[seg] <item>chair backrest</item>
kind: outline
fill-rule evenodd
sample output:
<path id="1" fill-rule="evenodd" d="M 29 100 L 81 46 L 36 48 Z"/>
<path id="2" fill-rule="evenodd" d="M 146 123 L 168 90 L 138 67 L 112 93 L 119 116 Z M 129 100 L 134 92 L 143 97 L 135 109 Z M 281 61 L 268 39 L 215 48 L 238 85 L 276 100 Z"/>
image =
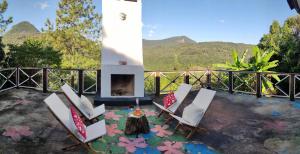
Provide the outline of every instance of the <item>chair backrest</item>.
<path id="1" fill-rule="evenodd" d="M 48 107 L 61 124 L 67 129 L 68 129 L 68 131 L 72 133 L 72 126 L 70 120 L 70 110 L 62 101 L 62 100 L 54 93 L 50 95 L 50 96 L 45 99 L 44 100 Z M 76 139 L 80 140 L 79 138 Z M 75 134 L 74 136 L 76 136 Z"/>
<path id="2" fill-rule="evenodd" d="M 199 108 L 193 104 L 189 104 L 191 105 L 186 106 L 183 111 L 182 118 L 186 121 L 187 121 L 192 125 L 190 126 L 195 126 L 195 127 L 199 124 L 203 117 L 205 113 L 205 111 Z"/>
<path id="3" fill-rule="evenodd" d="M 202 88 L 200 90 L 195 98 L 191 104 L 184 108 L 182 118 L 190 123 L 194 126 L 196 126 L 199 124 L 208 108 L 212 101 L 215 95 L 216 91 L 211 90 Z"/>
<path id="4" fill-rule="evenodd" d="M 190 91 L 192 87 L 192 85 L 187 84 L 183 83 L 183 85 L 182 83 L 174 93 L 175 96 L 177 100 L 173 105 L 168 108 L 168 110 L 169 110 L 174 113 L 183 101 Z"/>
<path id="5" fill-rule="evenodd" d="M 68 84 L 64 84 L 61 88 L 66 96 L 77 108 L 81 109 L 81 102 L 80 98 L 73 90 Z"/>
<path id="6" fill-rule="evenodd" d="M 214 97 L 216 93 L 216 91 L 211 90 L 202 88 L 201 90 L 200 88 L 200 90 L 195 98 L 192 103 L 201 109 L 205 111 L 206 111 Z"/>

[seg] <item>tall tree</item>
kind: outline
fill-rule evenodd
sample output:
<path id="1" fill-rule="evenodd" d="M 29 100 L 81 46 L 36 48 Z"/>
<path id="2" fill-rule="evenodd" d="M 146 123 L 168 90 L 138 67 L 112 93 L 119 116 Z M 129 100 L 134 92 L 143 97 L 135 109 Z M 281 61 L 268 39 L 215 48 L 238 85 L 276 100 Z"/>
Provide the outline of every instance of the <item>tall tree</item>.
<path id="1" fill-rule="evenodd" d="M 9 47 L 10 53 L 9 51 L 6 61 L 7 59 L 7 64 L 11 67 L 21 66 L 24 67 L 59 67 L 61 62 L 61 54 L 57 51 L 55 50 L 45 42 L 39 40 L 29 39 L 30 40 L 26 40 L 23 44 L 19 45 L 9 45 Z"/>
<path id="2" fill-rule="evenodd" d="M 5 46 L 3 44 L 2 39 L 2 35 L 3 33 L 6 29 L 8 24 L 12 23 L 12 17 L 10 17 L 7 19 L 4 18 L 4 13 L 6 12 L 8 5 L 7 1 L 5 0 L 1 3 L 0 4 L 0 65 L 5 56 L 4 48 Z"/>
<path id="3" fill-rule="evenodd" d="M 45 38 L 51 42 L 54 48 L 62 52 L 63 56 L 62 67 L 67 68 L 73 67 L 84 68 L 95 68 L 99 67 L 100 53 L 100 43 L 97 41 L 100 36 L 101 24 L 101 17 L 95 10 L 95 6 L 92 0 L 62 0 L 59 2 L 58 9 L 56 12 L 56 20 L 55 27 L 48 19 L 46 22 L 46 30 L 45 28 L 46 33 Z"/>
<path id="4" fill-rule="evenodd" d="M 282 26 L 276 21 L 270 26 L 270 31 L 268 34 L 264 35 L 259 44 L 258 45 L 260 49 L 275 51 L 274 55 L 270 58 L 273 60 L 279 60 L 279 66 L 274 69 L 275 71 L 284 72 L 299 72 L 300 70 L 300 17 L 299 15 L 297 16 L 291 17 L 286 20 Z"/>
<path id="5" fill-rule="evenodd" d="M 8 7 L 8 4 L 6 0 L 5 0 L 1 3 L 0 4 L 0 34 L 2 34 L 6 29 L 8 24 L 12 23 L 12 17 L 10 17 L 7 19 L 4 18 L 4 14 L 6 11 Z"/>

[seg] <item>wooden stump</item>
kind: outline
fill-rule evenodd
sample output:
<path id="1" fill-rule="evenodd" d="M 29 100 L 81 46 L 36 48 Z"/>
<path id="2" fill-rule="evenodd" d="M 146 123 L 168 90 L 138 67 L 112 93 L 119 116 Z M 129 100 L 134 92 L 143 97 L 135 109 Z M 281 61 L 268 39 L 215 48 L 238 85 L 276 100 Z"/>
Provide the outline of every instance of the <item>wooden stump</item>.
<path id="1" fill-rule="evenodd" d="M 150 130 L 148 121 L 145 115 L 144 115 L 140 117 L 128 116 L 126 123 L 125 133 L 126 135 L 130 135 L 142 133 L 145 134 L 145 133 L 149 133 Z"/>

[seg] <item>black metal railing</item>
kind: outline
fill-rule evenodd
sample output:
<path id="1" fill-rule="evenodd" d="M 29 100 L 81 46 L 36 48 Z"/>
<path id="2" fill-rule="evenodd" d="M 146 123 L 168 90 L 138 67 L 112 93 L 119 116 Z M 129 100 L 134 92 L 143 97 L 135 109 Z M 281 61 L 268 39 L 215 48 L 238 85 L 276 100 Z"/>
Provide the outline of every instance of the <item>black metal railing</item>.
<path id="1" fill-rule="evenodd" d="M 176 90 L 181 83 L 191 84 L 193 89 L 208 88 L 230 92 L 230 94 L 235 93 L 242 93 L 255 95 L 258 97 L 264 96 L 273 97 L 281 97 L 290 98 L 290 100 L 295 100 L 295 98 L 300 98 L 300 73 L 284 73 L 262 72 L 237 71 L 217 70 L 191 70 L 189 71 L 165 72 L 157 71 L 145 71 L 144 75 L 145 87 L 145 92 L 148 94 L 154 94 L 157 96 L 164 94 L 171 90 Z M 100 91 L 101 74 L 101 70 L 66 69 L 40 68 L 27 68 L 17 67 L 15 68 L 10 68 L 0 69 L 0 92 L 2 92 L 14 88 L 29 88 L 43 91 L 44 92 L 53 92 L 60 91 L 60 86 L 67 82 L 78 94 L 95 94 Z"/>

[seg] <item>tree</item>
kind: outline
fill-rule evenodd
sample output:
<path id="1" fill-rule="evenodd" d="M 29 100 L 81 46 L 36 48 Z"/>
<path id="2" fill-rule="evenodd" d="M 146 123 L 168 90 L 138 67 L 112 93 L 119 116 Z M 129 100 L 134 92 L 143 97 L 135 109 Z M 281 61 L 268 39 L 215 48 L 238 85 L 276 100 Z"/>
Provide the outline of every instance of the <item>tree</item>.
<path id="1" fill-rule="evenodd" d="M 2 34 L 6 29 L 8 24 L 12 23 L 12 17 L 7 18 L 9 19 L 4 19 L 4 14 L 6 11 L 8 7 L 8 4 L 6 0 L 5 0 L 1 3 L 0 4 L 0 34 Z"/>
<path id="2" fill-rule="evenodd" d="M 46 22 L 46 28 L 44 31 L 46 32 L 45 39 L 48 41 L 50 41 L 54 48 L 58 50 L 63 54 L 62 65 L 63 68 L 70 68 L 74 67 L 83 68 L 98 68 L 100 63 L 99 64 L 100 56 L 100 45 L 97 41 L 100 36 L 100 32 L 101 28 L 100 24 L 101 20 L 101 16 L 95 12 L 95 7 L 92 0 L 61 0 L 59 3 L 58 9 L 56 12 L 56 22 L 55 27 L 48 19 Z"/>
<path id="3" fill-rule="evenodd" d="M 2 41 L 2 36 L 0 36 L 0 63 L 1 65 L 1 61 L 4 59 L 5 55 L 4 48 L 5 47 Z"/>
<path id="4" fill-rule="evenodd" d="M 284 26 L 280 26 L 279 22 L 275 21 L 273 23 L 270 27 L 270 29 L 269 34 L 264 35 L 260 41 L 258 45 L 260 49 L 265 50 L 270 50 L 275 51 L 274 55 L 271 58 L 271 60 L 278 60 L 279 62 L 279 66 L 272 70 L 275 70 L 273 71 L 286 72 L 299 72 L 300 70 L 300 38 L 299 40 L 300 32 L 300 17 L 299 15 L 297 16 L 291 17 L 286 20 L 283 25 Z"/>
<path id="5" fill-rule="evenodd" d="M 28 40 L 23 43 L 24 44 L 18 45 L 9 45 L 9 49 L 10 51 L 8 55 L 7 62 L 10 67 L 14 67 L 18 66 L 25 67 L 59 67 L 61 62 L 61 54 L 46 43 L 42 41 L 38 40 Z"/>
<path id="6" fill-rule="evenodd" d="M 7 1 L 5 0 L 1 3 L 0 4 L 0 65 L 5 56 L 4 47 L 5 47 L 2 41 L 2 34 L 6 29 L 8 24 L 12 23 L 12 17 L 7 18 L 9 19 L 4 19 L 4 13 L 6 12 L 8 5 Z"/>
<path id="7" fill-rule="evenodd" d="M 246 55 L 247 57 L 248 50 L 245 50 L 242 55 L 242 57 L 241 59 L 238 55 L 238 52 L 235 50 L 233 50 L 232 53 L 232 58 L 233 62 L 232 63 L 228 62 L 225 63 L 227 64 L 215 64 L 212 66 L 219 68 L 233 70 L 238 71 L 242 70 L 246 70 L 249 69 L 249 65 L 246 60 Z"/>
<path id="8" fill-rule="evenodd" d="M 233 62 L 231 63 L 227 62 L 226 64 L 215 64 L 214 66 L 219 68 L 231 70 L 236 71 L 244 71 L 265 72 L 270 72 L 269 70 L 277 67 L 279 61 L 277 60 L 271 60 L 271 58 L 275 53 L 275 51 L 263 51 L 257 47 L 252 48 L 252 57 L 248 60 L 250 61 L 246 61 L 246 57 L 247 51 L 243 52 L 242 58 L 239 58 L 237 51 L 233 51 L 232 54 Z M 275 93 L 275 89 L 272 82 L 270 80 L 275 79 L 273 80 L 280 81 L 280 79 L 277 75 L 273 74 L 269 76 L 273 79 L 267 80 L 262 80 L 262 92 L 266 94 Z M 244 74 L 241 78 L 243 79 L 245 83 L 249 84 L 253 84 L 254 83 L 253 78 L 250 74 Z"/>

